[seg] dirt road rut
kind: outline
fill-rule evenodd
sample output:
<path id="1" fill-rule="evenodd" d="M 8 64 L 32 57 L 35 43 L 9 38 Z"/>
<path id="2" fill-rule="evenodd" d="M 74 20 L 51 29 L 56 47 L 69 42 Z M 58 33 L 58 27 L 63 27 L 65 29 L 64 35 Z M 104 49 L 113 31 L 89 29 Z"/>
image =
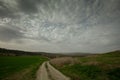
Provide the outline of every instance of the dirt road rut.
<path id="1" fill-rule="evenodd" d="M 51 65 L 50 65 L 48 61 L 46 62 L 44 62 L 40 67 L 37 73 L 37 77 L 36 80 L 69 80 L 71 79 L 67 77 L 60 72 Z"/>

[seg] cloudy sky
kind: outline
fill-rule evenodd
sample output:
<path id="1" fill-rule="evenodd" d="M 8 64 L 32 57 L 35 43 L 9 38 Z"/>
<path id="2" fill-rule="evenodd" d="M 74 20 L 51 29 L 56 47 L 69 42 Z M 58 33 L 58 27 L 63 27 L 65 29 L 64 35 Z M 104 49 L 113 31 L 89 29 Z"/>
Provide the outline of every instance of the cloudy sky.
<path id="1" fill-rule="evenodd" d="M 87 52 L 98 53 L 116 50 L 120 50 L 120 0 L 0 0 L 0 47 L 4 48 L 15 49 L 31 51 L 35 51 L 54 52 Z"/>

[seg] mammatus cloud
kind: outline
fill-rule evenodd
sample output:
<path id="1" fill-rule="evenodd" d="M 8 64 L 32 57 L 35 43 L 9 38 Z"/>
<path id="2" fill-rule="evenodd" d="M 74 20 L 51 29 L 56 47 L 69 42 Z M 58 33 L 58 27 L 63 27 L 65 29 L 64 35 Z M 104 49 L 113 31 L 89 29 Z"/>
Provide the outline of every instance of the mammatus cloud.
<path id="1" fill-rule="evenodd" d="M 0 41 L 1 47 L 5 47 L 9 48 L 11 46 L 12 48 L 26 50 L 38 51 L 59 52 L 103 52 L 115 50 L 120 49 L 120 42 L 119 44 L 120 36 L 119 38 L 120 30 L 120 26 L 119 28 L 120 22 L 120 1 L 118 0 L 11 0 L 13 1 L 7 0 L 0 0 Z"/>

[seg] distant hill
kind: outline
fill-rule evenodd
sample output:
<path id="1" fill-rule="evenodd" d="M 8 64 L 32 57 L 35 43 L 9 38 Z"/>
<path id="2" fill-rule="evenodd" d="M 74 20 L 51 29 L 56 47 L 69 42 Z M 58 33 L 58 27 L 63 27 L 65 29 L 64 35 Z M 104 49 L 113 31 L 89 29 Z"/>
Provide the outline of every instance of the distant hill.
<path id="1" fill-rule="evenodd" d="M 26 51 L 14 50 L 2 48 L 0 48 L 0 56 L 17 56 L 30 55 L 40 55 L 45 56 L 51 58 L 61 57 L 70 56 L 75 57 L 82 56 L 80 57 L 84 56 L 82 57 L 87 56 L 95 55 L 97 54 L 85 53 L 79 53 L 81 52 L 77 53 L 54 53 L 40 52 L 30 52 Z M 118 51 L 113 51 L 105 54 L 119 54 L 120 52 L 120 50 L 116 50 Z"/>
<path id="2" fill-rule="evenodd" d="M 120 54 L 120 50 L 115 50 L 117 51 L 112 51 L 105 54 Z"/>
<path id="3" fill-rule="evenodd" d="M 67 55 L 66 55 L 58 53 L 54 53 L 40 52 L 30 52 L 17 50 L 6 49 L 4 48 L 0 48 L 0 56 L 19 56 L 30 55 L 34 56 L 35 55 L 47 56 L 45 57 L 54 58 L 58 57 L 69 56 Z"/>
<path id="4" fill-rule="evenodd" d="M 105 56 L 109 56 L 113 57 L 116 56 L 120 56 L 120 50 L 115 50 L 117 51 L 108 52 L 101 55 Z"/>
<path id="5" fill-rule="evenodd" d="M 0 48 L 0 55 L 9 56 L 14 56 L 27 55 L 40 55 L 45 53 L 43 52 L 30 52 L 17 50 L 13 50 L 2 48 Z"/>

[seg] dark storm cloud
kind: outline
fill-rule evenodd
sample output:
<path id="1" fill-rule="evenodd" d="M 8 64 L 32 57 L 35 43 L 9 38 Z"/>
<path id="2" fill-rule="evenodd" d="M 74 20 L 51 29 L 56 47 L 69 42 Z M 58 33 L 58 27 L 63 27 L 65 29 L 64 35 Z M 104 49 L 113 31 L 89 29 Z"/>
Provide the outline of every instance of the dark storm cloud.
<path id="1" fill-rule="evenodd" d="M 9 26 L 0 26 L 0 41 L 2 41 L 7 42 L 5 41 L 10 42 L 8 41 L 19 39 L 23 37 L 23 34 L 21 32 L 20 33 L 18 29 L 15 29 Z"/>
<path id="2" fill-rule="evenodd" d="M 11 1 L 7 0 L 0 0 L 0 18 L 7 18 L 5 17 L 14 18 L 20 17 L 19 16 L 17 13 L 20 11 L 18 5 L 18 0 L 13 0 Z"/>
<path id="3" fill-rule="evenodd" d="M 5 4 L 4 2 L 0 1 L 0 17 L 8 17 L 12 16 L 13 13 L 11 12 Z"/>
<path id="4" fill-rule="evenodd" d="M 37 4 L 36 0 L 19 0 L 19 3 L 18 1 L 20 9 L 24 12 L 29 14 L 30 13 L 35 13 L 39 10 L 37 10 L 37 5 L 35 4 Z"/>

